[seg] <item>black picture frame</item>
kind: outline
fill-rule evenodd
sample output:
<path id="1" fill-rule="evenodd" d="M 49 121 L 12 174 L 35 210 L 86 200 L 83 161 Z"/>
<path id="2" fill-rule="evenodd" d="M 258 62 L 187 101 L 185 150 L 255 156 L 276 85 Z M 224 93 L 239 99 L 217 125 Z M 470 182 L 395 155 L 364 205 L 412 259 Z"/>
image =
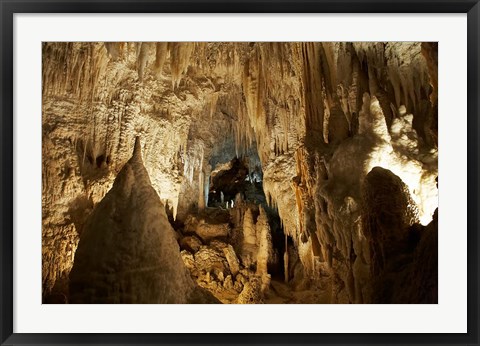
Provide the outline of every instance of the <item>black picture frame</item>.
<path id="1" fill-rule="evenodd" d="M 116 345 L 223 344 L 247 345 L 258 344 L 288 344 L 292 345 L 311 344 L 359 344 L 380 344 L 479 345 L 479 311 L 479 239 L 478 235 L 479 159 L 479 145 L 480 63 L 479 51 L 480 47 L 479 30 L 480 5 L 479 0 L 330 0 L 197 0 L 125 0 L 121 1 L 99 0 L 72 1 L 58 0 L 0 0 L 1 22 L 1 51 L 0 58 L 1 72 L 0 87 L 1 115 L 0 119 L 1 139 L 0 176 L 1 207 L 0 212 L 1 227 L 0 238 L 1 311 L 0 338 L 1 345 L 39 345 L 78 344 L 87 345 L 112 344 Z M 14 37 L 13 18 L 15 13 L 230 13 L 425 13 L 467 13 L 468 71 L 467 85 L 468 89 L 468 127 L 467 131 L 468 181 L 468 332 L 464 334 L 342 334 L 111 334 L 26 334 L 13 332 L 13 228 L 13 182 L 15 178 L 13 170 L 13 81 L 13 45 Z"/>

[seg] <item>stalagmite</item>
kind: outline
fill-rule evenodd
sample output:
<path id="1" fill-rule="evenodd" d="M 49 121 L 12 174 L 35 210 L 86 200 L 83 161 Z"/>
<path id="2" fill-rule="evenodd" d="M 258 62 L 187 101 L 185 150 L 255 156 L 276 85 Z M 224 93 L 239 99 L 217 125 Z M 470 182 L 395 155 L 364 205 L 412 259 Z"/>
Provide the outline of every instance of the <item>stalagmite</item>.
<path id="1" fill-rule="evenodd" d="M 199 174 L 199 182 L 198 187 L 199 185 L 198 196 L 198 208 L 199 212 L 203 211 L 205 208 L 206 203 L 205 192 L 205 186 L 204 188 L 205 181 L 205 176 L 203 171 L 200 171 Z"/>
<path id="2" fill-rule="evenodd" d="M 243 202 L 244 202 L 243 197 L 241 193 L 237 193 L 235 196 L 235 200 L 234 202 L 237 207 L 241 206 Z"/>
<path id="3" fill-rule="evenodd" d="M 267 266 L 272 253 L 272 248 L 271 233 L 268 218 L 265 211 L 261 205 L 260 208 L 260 214 L 257 221 L 256 226 L 256 233 L 258 237 L 258 246 L 257 261 L 256 274 L 261 278 L 262 286 L 262 291 L 264 292 L 268 289 L 270 282 L 271 277 L 268 273 L 268 268 Z"/>
<path id="4" fill-rule="evenodd" d="M 226 258 L 229 265 L 230 270 L 232 274 L 232 275 L 236 276 L 240 270 L 240 266 L 239 261 L 233 248 L 231 245 L 227 245 L 229 246 L 223 249 Z"/>
<path id="5" fill-rule="evenodd" d="M 251 209 L 248 207 L 244 214 L 243 223 L 243 240 L 242 251 L 241 255 L 242 261 L 245 267 L 249 267 L 256 261 L 256 257 L 258 249 L 257 240 L 256 230 Z"/>
<path id="6" fill-rule="evenodd" d="M 244 245 L 251 246 L 256 246 L 257 242 L 256 232 L 255 225 L 253 221 L 253 217 L 252 212 L 250 208 L 248 208 L 244 214 L 243 225 Z"/>
<path id="7" fill-rule="evenodd" d="M 179 248 L 174 236 L 174 232 L 167 219 L 164 207 L 152 186 L 142 158 L 140 139 L 137 137 L 133 154 L 131 158 L 118 174 L 113 187 L 88 218 L 75 255 L 74 265 L 70 274 L 70 298 L 72 303 L 184 303 L 193 302 L 196 298 L 200 301 L 215 300 L 209 294 L 201 292 L 191 280 L 181 258 Z"/>
<path id="8" fill-rule="evenodd" d="M 285 283 L 288 283 L 290 278 L 289 277 L 289 263 L 288 246 L 287 235 L 285 235 L 285 243 L 284 262 L 284 279 Z"/>
<path id="9" fill-rule="evenodd" d="M 204 185 L 204 192 L 205 206 L 208 207 L 209 195 L 210 186 L 210 182 L 211 166 L 209 165 L 208 164 L 205 170 Z"/>

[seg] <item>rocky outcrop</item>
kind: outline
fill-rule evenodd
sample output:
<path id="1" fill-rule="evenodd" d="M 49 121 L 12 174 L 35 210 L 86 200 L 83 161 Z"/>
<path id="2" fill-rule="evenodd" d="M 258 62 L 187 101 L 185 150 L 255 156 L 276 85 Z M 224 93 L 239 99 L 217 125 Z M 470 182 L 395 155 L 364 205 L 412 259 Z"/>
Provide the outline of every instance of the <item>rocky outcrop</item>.
<path id="1" fill-rule="evenodd" d="M 242 242 L 238 244 L 243 256 L 248 252 L 248 257 L 243 257 L 241 262 L 238 257 L 233 245 L 236 244 L 236 238 L 232 235 L 222 240 L 218 238 L 211 239 L 206 245 L 200 245 L 199 250 L 183 250 L 181 253 L 183 261 L 193 277 L 200 286 L 208 290 L 223 303 L 260 303 L 270 292 L 271 276 L 268 271 L 268 265 L 272 260 L 273 254 L 271 234 L 271 230 L 268 217 L 263 207 L 250 204 L 248 207 L 239 202 L 231 211 L 230 218 L 235 219 L 239 210 L 246 208 L 245 214 L 248 225 L 248 231 L 252 232 L 248 238 L 256 243 L 248 243 Z M 185 247 L 192 242 L 192 236 L 186 235 L 178 241 Z M 259 212 L 256 225 L 253 221 L 253 214 L 252 209 L 257 209 L 255 213 Z M 205 222 L 210 221 L 214 222 L 218 221 L 206 217 Z M 240 224 L 242 234 L 244 225 Z"/>
<path id="2" fill-rule="evenodd" d="M 432 222 L 424 228 L 420 227 L 421 234 L 418 245 L 416 246 L 414 254 L 410 284 L 408 289 L 399 294 L 397 301 L 409 302 L 413 303 L 426 304 L 438 303 L 438 216 L 438 212 L 435 212 Z"/>
<path id="3" fill-rule="evenodd" d="M 364 206 L 363 222 L 366 237 L 369 241 L 372 285 L 370 301 L 374 303 L 436 303 L 437 263 L 437 229 L 438 225 L 436 219 L 426 227 L 418 224 L 418 212 L 406 186 L 401 179 L 390 171 L 379 167 L 374 167 L 370 173 L 366 176 L 363 188 Z"/>
<path id="4" fill-rule="evenodd" d="M 403 253 L 408 239 L 408 227 L 417 222 L 418 222 L 415 211 L 416 207 L 409 195 L 408 189 L 398 176 L 394 175 L 391 171 L 378 167 L 374 167 L 366 177 L 364 184 L 364 215 L 363 219 L 365 232 L 367 238 L 370 242 L 371 264 L 372 271 L 375 275 L 385 270 L 389 265 L 390 260 L 398 255 Z"/>
<path id="5" fill-rule="evenodd" d="M 230 231 L 230 227 L 228 223 L 217 223 L 215 224 L 209 223 L 204 219 L 199 219 L 194 216 L 189 216 L 188 220 L 185 223 L 185 232 L 190 232 L 195 234 L 199 237 L 204 241 L 208 241 L 215 238 L 223 238 L 228 236 Z"/>
<path id="6" fill-rule="evenodd" d="M 203 246 L 194 256 L 195 262 L 195 266 L 196 270 L 203 274 L 208 273 L 214 274 L 218 276 L 220 272 L 224 274 L 229 274 L 229 268 L 228 263 L 225 258 L 224 254 L 220 251 L 211 247 Z"/>
<path id="7" fill-rule="evenodd" d="M 192 253 L 194 253 L 198 251 L 202 245 L 202 241 L 198 238 L 195 236 L 187 236 L 182 238 L 179 245 L 182 250 L 186 250 Z"/>
<path id="8" fill-rule="evenodd" d="M 255 277 L 248 281 L 245 285 L 243 289 L 239 295 L 236 301 L 237 304 L 256 304 L 263 303 L 262 288 L 261 289 L 262 284 L 261 279 Z"/>
<path id="9" fill-rule="evenodd" d="M 152 187 L 146 170 L 143 165 L 140 140 L 137 138 L 133 155 L 117 176 L 112 188 L 95 208 L 85 224 L 75 256 L 74 264 L 70 274 L 70 303 L 186 303 L 216 301 L 206 292 L 200 292 L 200 288 L 196 287 L 182 261 L 179 248 L 159 197 Z"/>
<path id="10" fill-rule="evenodd" d="M 231 245 L 227 245 L 229 246 L 223 249 L 225 257 L 228 263 L 230 271 L 232 275 L 236 276 L 240 269 L 240 266 L 239 261 L 233 248 Z"/>

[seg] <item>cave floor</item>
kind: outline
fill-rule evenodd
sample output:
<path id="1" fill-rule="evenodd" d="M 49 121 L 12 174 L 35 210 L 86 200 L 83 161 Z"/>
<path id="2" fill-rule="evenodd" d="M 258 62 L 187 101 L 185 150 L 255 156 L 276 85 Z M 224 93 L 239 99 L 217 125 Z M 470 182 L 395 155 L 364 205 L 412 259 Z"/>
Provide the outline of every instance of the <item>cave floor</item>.
<path id="1" fill-rule="evenodd" d="M 221 208 L 209 207 L 199 214 L 191 214 L 184 226 L 178 229 L 179 243 L 183 260 L 197 284 L 208 291 L 224 304 L 264 303 L 269 304 L 331 304 L 332 289 L 329 280 L 308 279 L 301 274 L 298 278 L 293 276 L 288 283 L 284 282 L 282 272 L 284 263 L 276 260 L 277 269 L 269 273 L 269 285 L 262 294 L 259 287 L 253 289 L 254 282 L 261 277 L 256 270 L 248 265 L 248 257 L 245 257 L 243 248 L 244 234 L 243 222 L 236 225 L 235 219 L 238 212 L 244 213 L 244 209 L 258 209 L 257 205 L 253 203 L 243 202 L 243 204 L 227 210 Z M 228 247 L 238 267 L 235 270 L 227 260 L 225 251 Z M 276 252 L 282 253 L 283 249 L 276 248 Z M 252 226 L 254 230 L 258 227 L 253 222 Z"/>
<path id="2" fill-rule="evenodd" d="M 330 303 L 330 293 L 325 290 L 309 289 L 295 290 L 289 285 L 277 280 L 272 280 L 269 291 L 265 294 L 265 298 L 264 302 L 267 304 L 326 304 Z"/>
<path id="3" fill-rule="evenodd" d="M 326 290 L 323 290 L 313 287 L 302 289 L 295 289 L 289 285 L 280 280 L 272 279 L 270 286 L 267 292 L 265 292 L 262 303 L 267 304 L 327 304 L 331 303 L 330 292 Z M 230 290 L 210 290 L 209 287 L 204 286 L 204 288 L 209 289 L 215 296 L 218 299 L 224 304 L 237 304 L 238 293 Z"/>

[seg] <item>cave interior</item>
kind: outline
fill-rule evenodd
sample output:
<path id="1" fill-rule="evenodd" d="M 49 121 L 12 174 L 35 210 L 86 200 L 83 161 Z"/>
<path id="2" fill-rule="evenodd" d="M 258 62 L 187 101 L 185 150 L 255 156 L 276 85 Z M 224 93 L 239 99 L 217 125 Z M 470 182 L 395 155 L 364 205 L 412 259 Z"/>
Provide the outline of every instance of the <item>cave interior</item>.
<path id="1" fill-rule="evenodd" d="M 42 46 L 42 291 L 43 303 L 178 303 L 273 304 L 438 303 L 438 186 L 437 43 L 424 42 L 45 42 Z"/>

